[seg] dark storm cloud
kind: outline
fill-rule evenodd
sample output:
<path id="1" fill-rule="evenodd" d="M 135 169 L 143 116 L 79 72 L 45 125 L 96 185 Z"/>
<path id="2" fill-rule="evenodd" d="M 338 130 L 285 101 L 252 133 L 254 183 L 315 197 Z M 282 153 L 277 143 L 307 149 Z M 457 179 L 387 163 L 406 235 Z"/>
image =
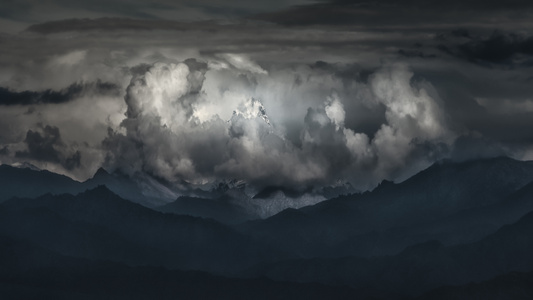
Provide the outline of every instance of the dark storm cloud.
<path id="1" fill-rule="evenodd" d="M 211 22 L 189 24 L 191 23 L 162 20 L 146 20 L 132 19 L 110 18 L 101 18 L 99 19 L 71 19 L 61 20 L 37 24 L 32 25 L 27 28 L 27 31 L 46 34 L 68 31 L 81 31 L 100 30 L 109 31 L 132 30 L 178 30 L 188 30 L 192 28 L 199 29 L 212 27 Z"/>
<path id="2" fill-rule="evenodd" d="M 131 1 L 127 4 L 120 1 L 114 1 L 96 0 L 88 2 L 86 1 L 71 1 L 53 0 L 46 3 L 49 7 L 54 8 L 59 12 L 63 10 L 72 12 L 79 11 L 91 11 L 103 13 L 112 13 L 126 15 L 132 17 L 143 17 L 148 18 L 153 16 L 142 11 L 142 5 L 135 5 L 135 3 Z M 39 1 L 11 0 L 4 0 L 0 9 L 0 16 L 11 18 L 17 20 L 24 20 L 37 18 L 32 14 L 33 10 L 40 7 Z M 144 8 L 149 7 L 149 4 L 144 6 Z"/>
<path id="3" fill-rule="evenodd" d="M 483 133 L 486 137 L 505 143 L 522 143 L 529 144 L 533 143 L 533 133 L 529 130 L 525 130 L 532 125 L 533 116 L 533 112 L 523 111 L 525 112 L 519 112 L 499 114 L 494 113 L 482 114 L 476 117 L 477 120 L 470 122 L 469 127 L 473 130 Z"/>
<path id="4" fill-rule="evenodd" d="M 479 134 L 462 135 L 454 142 L 450 158 L 456 161 L 464 161 L 476 159 L 490 158 L 494 157 L 511 155 L 513 153 L 507 148 L 503 144 Z"/>
<path id="5" fill-rule="evenodd" d="M 56 150 L 55 146 L 61 146 L 62 142 L 60 137 L 59 128 L 46 125 L 42 130 L 42 133 L 37 131 L 29 130 L 24 141 L 28 147 L 28 151 L 23 151 L 15 153 L 17 157 L 26 157 L 31 158 L 42 161 L 56 162 L 60 162 L 60 152 Z"/>
<path id="6" fill-rule="evenodd" d="M 400 49 L 399 51 L 398 49 L 398 54 L 410 58 L 416 57 L 423 58 L 435 58 L 438 57 L 434 54 L 425 54 L 424 52 L 417 50 L 408 50 Z"/>
<path id="7" fill-rule="evenodd" d="M 347 5 L 348 4 L 355 5 L 361 7 L 384 7 L 388 6 L 397 7 L 405 6 L 412 7 L 418 7 L 422 8 L 427 7 L 438 9 L 443 8 L 452 8 L 456 9 L 467 8 L 474 8 L 482 10 L 487 9 L 516 8 L 521 8 L 533 6 L 530 1 L 524 0 L 511 0 L 507 1 L 489 0 L 450 0 L 446 1 L 442 0 L 404 0 L 400 2 L 395 0 L 370 0 L 372 1 L 364 0 L 324 0 L 324 2 Z"/>
<path id="8" fill-rule="evenodd" d="M 38 130 L 28 130 L 24 142 L 28 149 L 24 151 L 17 151 L 15 155 L 18 158 L 28 159 L 45 162 L 57 163 L 63 165 L 68 171 L 81 166 L 81 154 L 79 151 L 75 151 L 72 155 L 67 155 L 68 150 L 61 138 L 60 131 L 58 127 L 46 125 Z"/>
<path id="9" fill-rule="evenodd" d="M 33 0 L 4 0 L 0 6 L 0 24 L 4 25 L 0 30 L 4 30 L 14 32 L 19 30 L 25 25 L 71 18 L 97 18 L 101 17 L 120 18 L 132 18 L 146 20 L 179 20 L 187 22 L 207 21 L 215 19 L 226 21 L 231 21 L 250 14 L 277 10 L 291 5 L 305 3 L 307 0 L 287 0 L 253 1 L 231 0 L 222 2 L 214 0 L 199 0 L 195 1 L 181 0 L 156 0 L 152 1 L 136 0 L 96 0 L 92 1 L 74 0 L 70 1 L 58 0 L 37 1 Z"/>
<path id="10" fill-rule="evenodd" d="M 512 68 L 509 72 L 509 66 L 502 63 L 488 69 L 486 64 L 478 65 L 465 62 L 461 69 L 451 70 L 442 69 L 429 71 L 421 69 L 416 72 L 415 80 L 427 80 L 433 83 L 437 94 L 442 99 L 449 123 L 450 129 L 461 134 L 451 146 L 447 156 L 456 160 L 464 160 L 500 156 L 524 157 L 531 159 L 528 153 L 533 144 L 532 134 L 530 130 L 525 130 L 533 125 L 533 107 L 530 96 L 533 91 L 533 87 L 525 82 L 530 70 L 518 67 Z"/>
<path id="11" fill-rule="evenodd" d="M 30 2 L 26 2 L 14 0 L 4 0 L 1 7 L 0 8 L 0 17 L 9 17 L 17 19 L 24 18 L 25 14 L 31 8 L 31 4 Z"/>
<path id="12" fill-rule="evenodd" d="M 41 92 L 31 91 L 23 91 L 21 92 L 13 91 L 7 88 L 0 87 L 0 105 L 24 105 L 47 104 L 58 104 L 71 101 L 90 91 L 96 95 L 116 95 L 120 92 L 118 86 L 112 83 L 97 81 L 97 82 L 84 84 L 80 83 L 75 83 L 62 90 L 56 91 L 49 89 Z"/>
<path id="13" fill-rule="evenodd" d="M 27 28 L 27 32 L 35 32 L 46 35 L 58 33 L 72 32 L 90 38 L 96 32 L 102 35 L 100 40 L 109 43 L 114 43 L 108 38 L 122 37 L 122 47 L 130 44 L 137 46 L 136 37 L 143 36 L 149 39 L 158 40 L 157 44 L 178 44 L 183 47 L 188 46 L 198 50 L 203 56 L 214 55 L 231 52 L 255 54 L 269 49 L 285 54 L 300 47 L 315 47 L 345 52 L 358 50 L 364 41 L 364 47 L 371 47 L 385 51 L 385 47 L 393 43 L 403 45 L 412 38 L 405 35 L 400 36 L 396 34 L 390 35 L 387 40 L 372 33 L 356 34 L 346 31 L 340 31 L 334 32 L 318 30 L 311 30 L 307 32 L 298 30 L 291 30 L 271 24 L 259 23 L 255 21 L 243 21 L 225 24 L 214 21 L 196 22 L 186 22 L 154 20 L 123 19 L 109 18 L 99 18 L 97 19 L 72 19 L 36 24 Z M 175 31 L 181 32 L 179 41 L 170 39 L 175 38 Z M 284 59 L 283 55 L 277 59 Z"/>
<path id="14" fill-rule="evenodd" d="M 5 146 L 1 148 L 0 151 L 0 155 L 9 155 L 10 153 L 10 152 L 7 146 Z"/>
<path id="15" fill-rule="evenodd" d="M 151 8 L 162 9 L 172 9 L 172 6 L 165 5 L 164 3 L 137 1 L 115 1 L 103 0 L 81 1 L 77 0 L 65 2 L 60 0 L 58 1 L 53 1 L 64 7 L 65 6 L 74 10 L 91 11 L 98 13 L 109 13 L 123 15 L 138 18 L 154 18 L 156 17 L 152 14 L 146 11 Z"/>
<path id="16" fill-rule="evenodd" d="M 324 70 L 325 72 L 330 73 L 340 78 L 345 79 L 347 84 L 352 81 L 355 80 L 363 82 L 367 82 L 368 76 L 377 70 L 373 69 L 364 69 L 361 65 L 354 63 L 345 64 L 337 63 L 331 63 L 323 61 L 317 61 L 310 65 L 311 68 L 316 69 Z"/>
<path id="17" fill-rule="evenodd" d="M 397 29 L 404 30 L 415 27 L 419 30 L 459 25 L 462 23 L 482 27 L 489 24 L 502 26 L 500 22 L 504 20 L 508 22 L 515 18 L 526 20 L 533 6 L 530 1 L 521 0 L 511 1 L 462 1 L 458 0 L 446 1 L 437 0 L 433 1 L 412 0 L 408 1 L 394 1 L 390 0 L 376 1 L 342 0 L 338 1 L 324 1 L 320 3 L 295 6 L 282 10 L 260 14 L 252 18 L 293 26 L 320 25 L 330 25 L 372 27 L 384 29 Z"/>
<path id="18" fill-rule="evenodd" d="M 63 90 L 59 91 L 47 90 L 43 92 L 37 92 L 29 91 L 17 92 L 11 91 L 6 88 L 0 87 L 0 105 L 28 105 L 44 103 L 52 103 L 56 104 L 61 103 L 72 100 L 73 98 L 81 92 L 82 88 L 80 85 L 74 84 Z"/>
<path id="19" fill-rule="evenodd" d="M 516 75 L 512 75 L 511 79 L 506 78 L 506 73 L 495 69 L 484 75 L 469 76 L 464 73 L 444 71 L 436 72 L 422 71 L 418 72 L 419 79 L 424 78 L 430 82 L 439 83 L 434 85 L 437 93 L 443 99 L 445 108 L 455 130 L 467 130 L 478 133 L 490 140 L 503 144 L 509 143 L 514 144 L 528 144 L 533 142 L 531 130 L 524 130 L 532 125 L 533 115 L 530 96 L 533 92 L 533 86 L 527 83 L 528 69 L 522 70 L 517 67 Z"/>
<path id="20" fill-rule="evenodd" d="M 481 38 L 479 37 L 473 38 L 469 35 L 465 36 L 472 40 L 455 47 L 455 50 L 445 46 L 441 46 L 441 50 L 448 53 L 470 61 L 476 63 L 496 63 L 500 64 L 504 63 L 509 64 L 513 64 L 513 57 L 520 54 L 533 58 L 533 36 L 524 36 L 512 33 L 506 33 L 495 31 L 487 38 Z M 529 60 L 530 65 L 533 61 L 533 60 Z"/>
<path id="21" fill-rule="evenodd" d="M 67 170 L 71 170 L 75 168 L 79 168 L 81 165 L 81 155 L 80 151 L 76 151 L 72 156 L 66 158 L 64 162 L 64 166 Z"/>

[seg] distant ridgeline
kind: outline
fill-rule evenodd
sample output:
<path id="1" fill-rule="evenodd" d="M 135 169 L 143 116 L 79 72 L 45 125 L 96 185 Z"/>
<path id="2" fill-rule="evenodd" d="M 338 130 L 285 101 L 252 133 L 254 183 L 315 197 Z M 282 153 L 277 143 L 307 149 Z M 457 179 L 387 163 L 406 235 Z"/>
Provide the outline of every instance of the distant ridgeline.
<path id="1" fill-rule="evenodd" d="M 166 212 L 210 218 L 226 223 L 239 223 L 243 221 L 269 217 L 287 208 L 298 208 L 314 204 L 339 195 L 352 194 L 358 191 L 348 183 L 344 183 L 302 192 L 280 187 L 269 186 L 259 191 L 250 190 L 244 181 L 233 180 L 216 183 L 203 189 L 195 187 L 182 190 L 178 189 L 171 184 L 142 173 L 136 173 L 131 176 L 120 172 L 109 173 L 101 167 L 91 178 L 84 182 L 78 182 L 66 176 L 39 169 L 31 164 L 26 163 L 15 166 L 0 165 L 0 184 L 3 188 L 0 192 L 0 203 L 13 197 L 25 197 L 32 198 L 49 193 L 56 195 L 66 193 L 74 195 L 99 186 L 103 185 L 121 197 L 144 206 Z"/>
<path id="2" fill-rule="evenodd" d="M 251 196 L 247 194 L 246 187 L 237 182 L 192 195 L 183 195 L 159 182 L 99 170 L 92 179 L 81 183 L 51 172 L 1 165 L 0 172 L 0 294 L 5 298 L 163 299 L 468 299 L 533 298 L 533 163 L 504 158 L 495 158 L 460 163 L 439 162 L 401 183 L 384 182 L 372 191 L 354 194 L 349 187 L 338 193 L 297 192 L 271 187 Z"/>

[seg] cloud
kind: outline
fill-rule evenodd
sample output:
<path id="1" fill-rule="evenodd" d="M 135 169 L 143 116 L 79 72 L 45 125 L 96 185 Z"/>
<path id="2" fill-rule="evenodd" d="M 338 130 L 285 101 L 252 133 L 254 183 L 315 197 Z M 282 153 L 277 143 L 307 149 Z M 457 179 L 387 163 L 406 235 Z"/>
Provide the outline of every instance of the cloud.
<path id="1" fill-rule="evenodd" d="M 189 29 L 190 27 L 187 23 L 161 20 L 152 20 L 115 18 L 101 18 L 97 19 L 68 19 L 48 22 L 31 25 L 25 30 L 42 34 L 48 34 L 68 31 L 111 30 L 115 31 L 126 30 L 169 30 L 180 30 Z"/>
<path id="2" fill-rule="evenodd" d="M 76 50 L 56 57 L 52 60 L 51 64 L 63 66 L 73 66 L 79 64 L 86 58 L 87 52 L 86 50 Z"/>
<path id="3" fill-rule="evenodd" d="M 68 170 L 80 167 L 81 153 L 77 151 L 70 155 L 66 153 L 69 151 L 66 146 L 62 141 L 59 128 L 48 125 L 41 127 L 39 131 L 28 130 L 24 142 L 27 146 L 27 151 L 17 151 L 15 156 L 19 158 L 61 164 Z"/>
<path id="4" fill-rule="evenodd" d="M 529 25 L 523 14 L 509 19 L 509 12 L 492 9 L 486 14 L 470 16 L 475 4 L 469 3 L 464 11 L 451 15 L 452 9 L 443 4 L 428 5 L 414 1 L 400 5 L 388 1 L 380 6 L 357 3 L 317 3 L 291 8 L 286 16 L 298 27 L 246 20 L 195 22 L 116 18 L 74 19 L 38 24 L 19 34 L 0 36 L 4 51 L 0 59 L 0 84 L 9 95 L 0 112 L 0 147 L 8 147 L 9 153 L 2 160 L 23 160 L 13 156 L 18 152 L 29 152 L 25 139 L 29 129 L 44 135 L 39 123 L 59 128 L 65 148 L 59 162 L 38 166 L 48 168 L 52 165 L 79 179 L 88 178 L 102 163 L 109 169 L 119 168 L 127 172 L 144 172 L 182 186 L 236 178 L 258 186 L 280 186 L 303 190 L 312 185 L 325 185 L 347 179 L 359 188 L 368 188 L 385 178 L 399 180 L 443 157 L 471 157 L 460 144 L 469 145 L 481 140 L 518 158 L 532 145 L 531 133 L 523 129 L 531 125 L 531 72 L 526 51 L 527 31 L 517 33 Z M 461 47 L 480 57 L 492 35 L 494 21 L 486 22 L 485 18 L 500 22 L 505 46 L 516 47 L 513 54 L 497 63 L 478 58 L 472 64 Z M 67 159 L 80 150 L 80 167 L 66 171 Z M 70 86 L 82 86 L 81 93 L 68 93 Z M 109 84 L 110 89 L 99 91 L 98 82 Z M 271 12 L 271 17 L 284 15 L 283 11 Z M 444 45 L 451 52 L 441 52 L 438 45 Z M 420 14 L 411 8 L 420 4 Z"/>
<path id="5" fill-rule="evenodd" d="M 9 102 L 1 106 L 0 113 L 0 149 L 5 146 L 9 151 L 2 160 L 3 163 L 11 163 L 29 161 L 41 168 L 64 174 L 79 180 L 84 180 L 92 176 L 101 163 L 104 157 L 100 144 L 105 135 L 107 126 L 117 127 L 124 117 L 125 105 L 122 95 L 124 91 L 115 84 L 99 81 L 95 82 L 71 84 L 69 89 L 64 89 L 59 92 L 52 90 L 24 92 L 15 92 L 9 91 Z M 60 94 L 62 101 L 56 101 L 59 96 L 50 99 L 49 95 Z M 58 134 L 47 128 L 47 127 L 58 130 Z M 66 91 L 75 91 L 70 94 Z M 21 97 L 27 95 L 31 97 Z M 38 154 L 42 151 L 43 155 Z"/>
<path id="6" fill-rule="evenodd" d="M 7 146 L 5 146 L 1 148 L 0 151 L 0 155 L 5 156 L 9 155 L 10 152 Z"/>
<path id="7" fill-rule="evenodd" d="M 303 5 L 294 6 L 276 11 L 261 13 L 251 17 L 253 18 L 293 26 L 325 25 L 330 26 L 370 26 L 383 28 L 406 27 L 416 26 L 445 27 L 465 23 L 472 25 L 490 24 L 503 26 L 501 22 L 512 23 L 518 19 L 527 20 L 527 14 L 514 13 L 519 10 L 529 12 L 532 7 L 531 1 L 519 0 L 507 2 L 495 1 L 462 1 L 458 0 L 448 1 L 430 1 L 414 0 L 398 2 L 389 0 L 381 1 L 339 0 L 332 1 L 320 1 Z"/>
<path id="8" fill-rule="evenodd" d="M 510 155 L 510 151 L 505 146 L 478 133 L 473 132 L 473 133 L 463 135 L 457 138 L 453 145 L 453 147 L 450 158 L 457 161 L 465 161 L 474 159 L 491 158 L 491 157 L 506 156 Z"/>
<path id="9" fill-rule="evenodd" d="M 327 104 L 325 108 L 326 114 L 331 121 L 333 121 L 336 126 L 337 131 L 338 130 L 342 127 L 344 127 L 345 112 L 342 103 L 337 99 L 336 95 L 327 98 Z"/>
<path id="10" fill-rule="evenodd" d="M 60 162 L 60 154 L 54 147 L 54 145 L 61 145 L 62 143 L 60 137 L 59 129 L 56 127 L 45 126 L 42 130 L 42 132 L 36 132 L 29 130 L 26 135 L 26 139 L 24 141 L 28 147 L 28 151 L 21 152 L 17 152 L 17 157 L 25 157 L 32 158 L 37 160 L 53 162 Z"/>
<path id="11" fill-rule="evenodd" d="M 111 129 L 103 144 L 107 152 L 106 165 L 111 169 L 118 168 L 128 173 L 145 172 L 173 183 L 199 184 L 222 179 L 242 179 L 257 187 L 276 186 L 305 189 L 315 184 L 328 184 L 347 177 L 358 186 L 368 188 L 394 172 L 401 174 L 410 160 L 429 162 L 445 154 L 423 153 L 429 144 L 451 144 L 455 136 L 446 126 L 445 118 L 438 101 L 429 95 L 430 84 L 421 82 L 419 88 L 411 85 L 412 74 L 405 65 L 394 65 L 383 68 L 371 75 L 367 83 L 358 83 L 357 89 L 367 91 L 359 95 L 366 98 L 358 105 L 370 107 L 385 106 L 385 121 L 372 138 L 362 132 L 346 127 L 347 120 L 356 116 L 358 112 L 345 111 L 346 103 L 359 100 L 342 99 L 342 95 L 327 88 L 322 99 L 318 94 L 315 102 L 306 100 L 308 89 L 316 87 L 313 77 L 323 82 L 327 76 L 319 69 L 304 68 L 300 70 L 307 80 L 298 83 L 290 98 L 276 99 L 283 90 L 272 90 L 272 86 L 284 86 L 286 76 L 293 72 L 289 69 L 242 74 L 242 68 L 231 69 L 205 68 L 211 64 L 190 60 L 182 63 L 156 63 L 144 72 L 132 78 L 125 97 L 128 108 L 121 126 L 126 132 Z M 283 105 L 290 111 L 278 117 L 277 101 L 291 101 Z M 342 78 L 332 79 L 335 85 L 342 86 Z M 288 138 L 287 132 L 297 131 L 297 137 Z M 218 74 L 223 74 L 228 81 L 218 81 Z M 243 75 L 247 79 L 232 87 Z M 234 111 L 229 116 L 224 110 Z M 210 102 L 218 102 L 216 107 Z"/>
<path id="12" fill-rule="evenodd" d="M 118 86 L 112 83 L 102 82 L 98 80 L 98 81 L 91 83 L 74 83 L 63 89 L 58 91 L 56 91 L 49 89 L 41 92 L 31 91 L 23 91 L 19 92 L 10 90 L 7 88 L 0 87 L 0 105 L 25 105 L 48 104 L 58 104 L 71 101 L 85 94 L 89 93 L 100 96 L 111 95 L 116 95 L 120 92 Z"/>
<path id="13" fill-rule="evenodd" d="M 232 21 L 243 16 L 260 12 L 271 11 L 292 5 L 306 3 L 308 0 L 287 0 L 253 1 L 231 0 L 222 2 L 213 0 L 183 1 L 155 0 L 149 2 L 138 0 L 95 0 L 90 2 L 78 0 L 73 0 L 66 3 L 62 0 L 51 0 L 44 2 L 32 0 L 21 0 L 19 1 L 4 1 L 0 11 L 0 20 L 3 19 L 24 24 L 50 21 L 56 21 L 59 26 L 58 20 L 69 18 L 78 18 L 79 22 L 72 28 L 76 30 L 87 25 L 84 21 L 88 18 L 106 17 L 123 20 L 115 24 L 110 23 L 115 28 L 121 29 L 125 28 L 142 30 L 144 28 L 127 21 L 134 18 L 149 21 L 160 21 L 164 24 L 165 20 L 181 20 L 185 22 L 207 22 L 213 19 L 227 21 Z"/>
<path id="14" fill-rule="evenodd" d="M 247 57 L 243 55 L 229 53 L 225 54 L 219 55 L 230 64 L 236 68 L 240 70 L 247 71 L 253 73 L 264 74 L 268 74 L 268 72 L 263 69 L 258 65 L 252 61 Z"/>
<path id="15" fill-rule="evenodd" d="M 466 59 L 472 62 L 479 63 L 484 63 L 484 62 L 501 64 L 507 62 L 512 62 L 513 58 L 520 54 L 529 56 L 533 56 L 533 37 L 529 36 L 529 37 L 516 34 L 503 34 L 505 33 L 495 31 L 488 38 L 476 38 L 458 46 L 456 52 L 452 52 L 453 54 Z"/>

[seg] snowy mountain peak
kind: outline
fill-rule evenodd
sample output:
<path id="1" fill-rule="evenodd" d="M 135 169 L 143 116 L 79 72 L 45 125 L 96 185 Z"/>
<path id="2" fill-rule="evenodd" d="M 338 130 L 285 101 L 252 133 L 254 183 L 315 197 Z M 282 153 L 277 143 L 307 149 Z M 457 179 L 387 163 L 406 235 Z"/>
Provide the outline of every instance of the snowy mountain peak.
<path id="1" fill-rule="evenodd" d="M 251 98 L 241 103 L 236 110 L 232 111 L 234 116 L 241 116 L 246 119 L 250 119 L 258 117 L 262 119 L 267 125 L 272 126 L 263 104 L 262 102 L 254 98 Z"/>
<path id="2" fill-rule="evenodd" d="M 14 163 L 10 166 L 22 169 L 28 169 L 36 171 L 41 171 L 41 169 L 34 165 L 28 162 L 18 162 Z"/>

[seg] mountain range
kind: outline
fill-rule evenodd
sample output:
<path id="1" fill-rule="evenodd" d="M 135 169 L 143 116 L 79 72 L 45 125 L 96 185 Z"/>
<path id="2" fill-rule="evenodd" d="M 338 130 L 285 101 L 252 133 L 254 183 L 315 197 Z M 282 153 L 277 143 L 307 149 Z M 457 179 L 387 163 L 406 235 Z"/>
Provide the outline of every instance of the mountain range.
<path id="1" fill-rule="evenodd" d="M 143 173 L 128 175 L 119 171 L 111 173 L 102 168 L 98 169 L 92 177 L 82 183 L 66 176 L 39 169 L 31 164 L 18 164 L 14 166 L 0 165 L 0 180 L 3 184 L 0 193 L 0 202 L 4 201 L 13 197 L 27 197 L 32 198 L 48 193 L 57 195 L 62 193 L 77 194 L 103 185 L 121 197 L 144 206 L 166 212 L 210 218 L 226 223 L 234 224 L 243 221 L 269 217 L 288 208 L 299 208 L 323 201 L 330 197 L 357 191 L 348 183 L 324 187 L 313 191 L 295 191 L 280 187 L 266 187 L 258 191 L 247 186 L 246 182 L 233 179 L 216 183 L 206 186 L 197 187 L 184 184 L 179 188 L 172 184 Z"/>
<path id="2" fill-rule="evenodd" d="M 192 195 L 181 195 L 158 180 L 108 173 L 101 168 L 91 180 L 81 183 L 64 176 L 34 169 L 0 166 L 0 228 L 1 252 L 0 290 L 20 298 L 40 294 L 56 297 L 96 299 L 107 293 L 112 298 L 171 298 L 182 291 L 185 298 L 246 298 L 262 289 L 269 291 L 256 297 L 268 299 L 325 299 L 331 294 L 333 298 L 392 299 L 440 299 L 486 295 L 493 286 L 500 286 L 502 295 L 531 296 L 531 273 L 533 269 L 533 182 L 533 162 L 498 157 L 464 162 L 441 161 L 400 183 L 385 181 L 371 191 L 361 192 L 308 201 L 309 205 L 300 207 L 304 201 L 272 215 L 259 213 L 261 205 L 283 207 L 280 203 L 293 201 L 320 194 L 313 191 L 298 192 L 272 186 L 250 196 L 244 183 L 235 181 Z M 89 292 L 89 286 L 98 287 Z"/>

